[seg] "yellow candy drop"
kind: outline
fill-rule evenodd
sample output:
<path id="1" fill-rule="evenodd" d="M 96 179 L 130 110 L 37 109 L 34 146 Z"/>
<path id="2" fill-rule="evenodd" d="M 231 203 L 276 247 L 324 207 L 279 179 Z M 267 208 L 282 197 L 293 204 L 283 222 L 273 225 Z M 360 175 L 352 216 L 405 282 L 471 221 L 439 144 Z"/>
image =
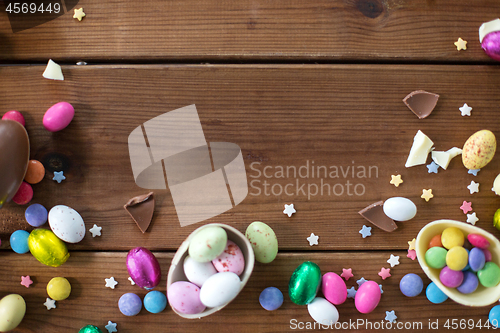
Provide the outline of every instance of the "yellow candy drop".
<path id="1" fill-rule="evenodd" d="M 460 271 L 466 267 L 468 263 L 468 252 L 461 246 L 455 246 L 450 249 L 447 253 L 446 258 L 446 265 L 451 269 L 456 271 Z"/>
<path id="2" fill-rule="evenodd" d="M 71 285 L 67 279 L 63 277 L 56 277 L 51 279 L 47 285 L 47 295 L 54 300 L 59 301 L 68 298 L 71 292 Z"/>
<path id="3" fill-rule="evenodd" d="M 447 249 L 450 249 L 456 246 L 463 246 L 465 238 L 464 235 L 461 230 L 455 227 L 448 227 L 450 228 L 446 228 L 442 233 L 441 238 L 442 245 Z"/>
<path id="4" fill-rule="evenodd" d="M 66 262 L 69 257 L 69 254 L 65 243 L 58 238 L 51 230 L 43 229 L 34 229 L 28 238 L 28 246 L 31 253 L 39 262 L 52 267 L 57 267 Z"/>

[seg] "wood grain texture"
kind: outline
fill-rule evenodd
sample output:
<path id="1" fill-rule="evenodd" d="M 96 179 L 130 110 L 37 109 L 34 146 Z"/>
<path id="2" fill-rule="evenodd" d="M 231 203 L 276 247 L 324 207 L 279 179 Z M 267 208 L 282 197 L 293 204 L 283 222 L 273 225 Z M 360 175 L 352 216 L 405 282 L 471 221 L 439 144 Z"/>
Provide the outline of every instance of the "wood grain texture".
<path id="1" fill-rule="evenodd" d="M 267 223 L 276 231 L 281 250 L 382 249 L 407 249 L 407 243 L 430 221 L 445 218 L 463 221 L 467 218 L 459 208 L 464 200 L 470 201 L 479 219 L 478 226 L 498 235 L 492 224 L 493 214 L 499 206 L 499 199 L 490 189 L 499 169 L 498 156 L 475 177 L 468 174 L 459 157 L 452 160 L 448 170 L 430 175 L 424 165 L 410 168 L 404 166 L 414 135 L 420 129 L 433 140 L 437 150 L 446 150 L 454 146 L 461 147 L 467 138 L 477 130 L 488 128 L 498 135 L 499 76 L 497 67 L 477 66 L 377 66 L 367 65 L 184 66 L 69 66 L 62 68 L 67 78 L 63 83 L 41 78 L 42 66 L 0 67 L 0 86 L 7 88 L 0 101 L 0 110 L 17 109 L 25 115 L 31 142 L 31 157 L 45 162 L 47 169 L 45 180 L 34 186 L 34 200 L 49 208 L 58 204 L 68 205 L 80 212 L 89 230 L 95 224 L 103 226 L 102 237 L 92 238 L 89 232 L 81 243 L 70 245 L 70 249 L 127 250 L 136 246 L 144 246 L 154 250 L 175 250 L 188 235 L 202 223 L 180 228 L 169 190 L 155 190 L 157 203 L 153 221 L 147 232 L 143 235 L 122 207 L 133 196 L 149 192 L 135 185 L 129 160 L 127 138 L 133 129 L 153 117 L 186 105 L 196 104 L 206 139 L 211 142 L 233 142 L 242 148 L 249 185 L 249 194 L 243 202 L 231 210 L 206 221 L 230 224 L 243 232 L 255 219 Z M 412 221 L 398 223 L 399 229 L 389 234 L 373 227 L 371 237 L 362 240 L 359 231 L 363 224 L 371 225 L 356 213 L 369 204 L 395 196 L 404 196 L 414 201 L 418 209 L 417 215 Z M 56 133 L 47 132 L 42 125 L 43 113 L 53 104 L 62 100 L 73 103 L 77 114 L 68 128 Z M 416 89 L 424 89 L 441 95 L 435 110 L 428 118 L 420 120 L 401 102 L 405 95 Z M 279 175 L 279 168 L 311 166 L 344 167 L 356 166 L 356 172 L 322 179 L 304 173 Z M 0 210 L 1 226 L 6 229 L 9 220 L 23 223 L 25 207 L 11 203 Z M 466 102 L 473 107 L 472 117 L 461 117 L 458 108 Z M 67 179 L 60 184 L 51 180 L 53 170 L 64 170 Z M 285 203 L 294 203 L 298 213 L 289 218 L 282 213 Z M 313 232 L 320 236 L 319 247 L 310 248 L 306 239 Z M 435 197 L 426 203 L 420 196 L 423 188 L 432 188 Z M 391 174 L 401 174 L 405 182 L 397 188 L 390 184 Z M 480 183 L 480 192 L 471 195 L 466 187 L 473 180 Z M 367 170 L 374 165 L 371 178 L 360 178 L 359 167 Z M 321 196 L 321 180 L 340 195 L 328 194 L 325 186 Z M 4 247 L 6 236 L 13 230 L 2 229 Z M 319 193 L 312 196 L 316 185 Z M 288 194 L 283 190 L 289 183 Z"/>
<path id="2" fill-rule="evenodd" d="M 360 324 L 349 331 L 364 332 L 375 331 L 368 326 L 384 320 L 387 311 L 394 310 L 401 325 L 423 325 L 421 331 L 428 331 L 429 321 L 434 322 L 438 321 L 440 330 L 444 330 L 445 320 L 454 318 L 483 323 L 488 319 L 489 307 L 473 308 L 462 306 L 450 300 L 435 306 L 425 298 L 425 290 L 418 297 L 408 298 L 399 291 L 399 281 L 407 273 L 414 272 L 423 278 L 425 287 L 430 282 L 416 262 L 406 258 L 403 251 L 392 252 L 400 257 L 400 264 L 391 269 L 392 276 L 383 281 L 377 274 L 381 267 L 390 267 L 386 262 L 391 252 L 361 252 L 338 252 L 299 254 L 279 254 L 276 260 L 270 264 L 257 264 L 247 285 L 235 300 L 219 312 L 199 320 L 190 320 L 179 317 L 169 307 L 161 314 L 152 314 L 143 309 L 136 317 L 126 317 L 120 313 L 117 304 L 121 295 L 130 292 L 138 294 L 142 299 L 147 292 L 129 283 L 125 262 L 126 253 L 90 252 L 73 252 L 67 263 L 56 269 L 41 265 L 30 255 L 20 255 L 12 253 L 2 253 L 2 266 L 10 268 L 0 271 L 0 294 L 19 293 L 27 301 L 27 312 L 24 320 L 15 332 L 77 332 L 79 328 L 89 324 L 97 325 L 105 332 L 104 326 L 110 320 L 118 324 L 118 332 L 138 332 L 142 330 L 161 332 L 177 331 L 182 327 L 183 332 L 215 331 L 220 332 L 273 332 L 296 331 L 292 328 L 301 321 L 305 325 L 314 323 L 306 307 L 293 304 L 288 297 L 288 281 L 294 269 L 304 261 L 313 261 L 319 265 L 323 274 L 330 271 L 340 274 L 343 268 L 352 268 L 354 277 L 345 282 L 348 287 L 357 287 L 356 280 L 363 277 L 381 284 L 384 292 L 378 306 L 372 313 L 364 315 L 355 310 L 353 298 L 337 307 L 340 314 L 340 322 Z M 49 311 L 43 306 L 46 298 L 46 284 L 54 276 L 65 276 L 72 284 L 72 293 L 68 299 L 56 302 L 57 308 Z M 260 292 L 270 286 L 275 286 L 284 293 L 284 302 L 281 308 L 272 312 L 264 310 L 260 305 L 258 299 Z M 154 253 L 159 260 L 163 275 L 161 284 L 155 289 L 165 293 L 166 275 L 172 257 L 171 253 Z M 30 275 L 34 282 L 28 290 L 20 284 L 21 276 Z M 114 290 L 105 287 L 104 278 L 115 277 L 118 284 Z M 418 331 L 417 326 L 405 330 L 403 326 L 402 331 Z"/>
<path id="3" fill-rule="evenodd" d="M 357 0 L 269 1 L 259 0 L 250 2 L 243 0 L 221 2 L 216 0 L 188 1 L 174 0 L 170 1 L 154 0 L 136 1 L 116 0 L 103 2 L 98 0 L 80 0 L 77 7 L 83 7 L 87 16 L 80 22 L 72 18 L 73 10 L 54 20 L 28 30 L 12 33 L 7 14 L 0 4 L 0 61 L 46 62 L 50 58 L 60 62 L 74 62 L 82 60 L 94 62 L 202 61 L 361 61 L 472 62 L 492 62 L 481 49 L 478 38 L 478 28 L 484 22 L 497 18 L 500 6 L 497 0 L 456 1 L 452 0 L 433 1 L 423 0 Z M 468 41 L 468 51 L 458 52 L 453 43 L 460 37 Z"/>

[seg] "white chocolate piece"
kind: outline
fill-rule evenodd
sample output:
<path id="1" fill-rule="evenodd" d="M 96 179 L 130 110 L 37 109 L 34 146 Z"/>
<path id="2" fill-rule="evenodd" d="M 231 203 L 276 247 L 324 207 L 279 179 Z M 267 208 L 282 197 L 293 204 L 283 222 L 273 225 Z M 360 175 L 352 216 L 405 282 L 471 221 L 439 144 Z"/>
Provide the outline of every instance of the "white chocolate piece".
<path id="1" fill-rule="evenodd" d="M 442 151 L 432 151 L 431 154 L 432 160 L 438 165 L 445 170 L 448 166 L 452 158 L 450 153 Z"/>
<path id="2" fill-rule="evenodd" d="M 481 44 L 482 42 L 484 37 L 491 32 L 500 31 L 500 18 L 499 20 L 498 18 L 491 21 L 482 24 L 479 29 L 479 38 Z"/>
<path id="3" fill-rule="evenodd" d="M 43 74 L 43 77 L 47 79 L 58 80 L 64 80 L 64 77 L 61 68 L 62 67 L 50 59 L 49 60 L 47 66 Z"/>
<path id="4" fill-rule="evenodd" d="M 433 145 L 433 143 L 424 133 L 419 130 L 415 136 L 408 158 L 405 164 L 406 168 L 418 165 L 425 164 L 429 153 Z"/>
<path id="5" fill-rule="evenodd" d="M 498 175 L 497 176 L 494 181 L 492 190 L 494 191 L 496 195 L 500 195 L 500 174 Z"/>
<path id="6" fill-rule="evenodd" d="M 457 156 L 462 154 L 462 149 L 461 149 L 457 147 L 454 147 L 446 151 L 448 153 L 452 156 L 450 157 L 453 158 Z"/>

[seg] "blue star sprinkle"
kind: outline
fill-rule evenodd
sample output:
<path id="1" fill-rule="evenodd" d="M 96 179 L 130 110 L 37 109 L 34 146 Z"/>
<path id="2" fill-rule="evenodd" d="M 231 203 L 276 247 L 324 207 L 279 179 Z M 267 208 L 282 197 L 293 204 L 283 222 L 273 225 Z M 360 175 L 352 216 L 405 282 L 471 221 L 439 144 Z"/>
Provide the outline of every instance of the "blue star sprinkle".
<path id="1" fill-rule="evenodd" d="M 386 320 L 391 323 L 394 323 L 396 321 L 397 317 L 394 310 L 390 311 L 386 311 L 386 315 L 385 320 Z"/>
<path id="2" fill-rule="evenodd" d="M 117 324 L 110 321 L 108 321 L 108 323 L 105 327 L 108 332 L 109 333 L 117 332 L 116 325 L 117 327 Z"/>
<path id="3" fill-rule="evenodd" d="M 473 174 L 471 175 L 477 176 L 477 175 L 480 170 L 481 169 L 472 169 L 474 170 L 469 169 L 468 172 L 468 174 Z"/>
<path id="4" fill-rule="evenodd" d="M 349 288 L 351 289 L 347 289 L 347 298 L 355 298 L 356 292 L 357 292 L 355 288 L 353 287 Z"/>
<path id="5" fill-rule="evenodd" d="M 363 225 L 362 229 L 358 232 L 362 235 L 363 238 L 367 238 L 365 237 L 371 236 L 371 227 L 367 227 L 366 225 Z"/>
<path id="6" fill-rule="evenodd" d="M 436 173 L 437 175 L 439 166 L 440 165 L 436 164 L 433 160 L 432 163 L 428 165 L 427 164 L 428 172 L 429 173 Z"/>
<path id="7" fill-rule="evenodd" d="M 379 287 L 380 289 L 382 295 L 384 292 L 382 288 L 382 284 L 379 284 Z"/>
<path id="8" fill-rule="evenodd" d="M 365 277 L 362 277 L 362 278 L 356 281 L 356 282 L 358 285 L 359 286 L 360 286 L 364 283 L 368 281 L 363 278 Z"/>
<path id="9" fill-rule="evenodd" d="M 59 183 L 63 182 L 61 181 L 64 180 L 67 178 L 63 175 L 63 171 L 58 172 L 56 171 L 55 170 L 53 180 L 57 181 Z"/>

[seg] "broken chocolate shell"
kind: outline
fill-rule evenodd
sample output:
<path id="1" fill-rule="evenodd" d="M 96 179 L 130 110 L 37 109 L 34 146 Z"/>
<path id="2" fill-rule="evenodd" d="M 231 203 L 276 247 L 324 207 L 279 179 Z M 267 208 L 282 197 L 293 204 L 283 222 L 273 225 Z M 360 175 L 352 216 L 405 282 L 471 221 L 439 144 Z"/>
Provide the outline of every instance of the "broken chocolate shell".
<path id="1" fill-rule="evenodd" d="M 386 215 L 383 210 L 383 201 L 379 201 L 368 206 L 362 210 L 358 212 L 360 215 L 373 224 L 384 231 L 391 232 L 397 229 L 395 222 Z"/>
<path id="2" fill-rule="evenodd" d="M 408 108 L 420 119 L 425 118 L 431 114 L 436 105 L 439 98 L 439 95 L 421 90 L 417 90 L 412 92 L 405 97 L 403 101 Z"/>
<path id="3" fill-rule="evenodd" d="M 145 233 L 151 222 L 153 215 L 154 210 L 155 202 L 153 195 L 155 193 L 151 192 L 144 195 L 137 196 L 129 200 L 124 206 L 124 208 L 129 214 L 138 226 L 142 233 Z"/>

